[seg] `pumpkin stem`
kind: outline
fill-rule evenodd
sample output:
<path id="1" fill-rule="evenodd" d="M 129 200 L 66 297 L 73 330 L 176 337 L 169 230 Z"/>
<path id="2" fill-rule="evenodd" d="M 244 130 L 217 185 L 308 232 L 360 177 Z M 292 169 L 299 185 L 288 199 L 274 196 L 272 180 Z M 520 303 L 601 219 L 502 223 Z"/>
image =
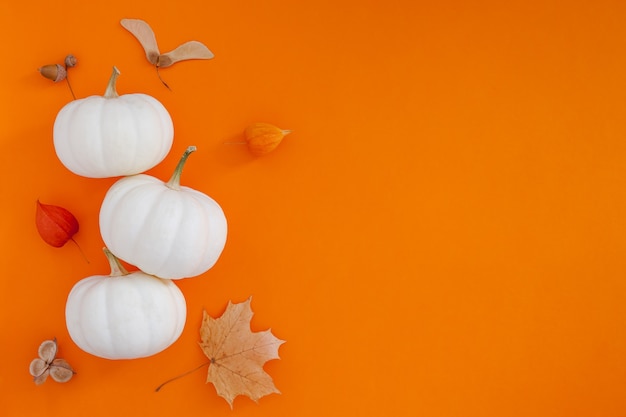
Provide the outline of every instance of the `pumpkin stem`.
<path id="1" fill-rule="evenodd" d="M 185 151 L 182 156 L 178 163 L 170 180 L 166 184 L 166 186 L 174 190 L 180 190 L 180 179 L 182 172 L 184 166 L 186 161 L 190 154 L 196 150 L 196 146 L 189 146 Z"/>
<path id="2" fill-rule="evenodd" d="M 128 275 L 129 273 L 124 267 L 119 260 L 109 249 L 105 247 L 103 251 L 109 261 L 111 267 L 111 271 L 110 276 L 112 277 Z"/>
<path id="3" fill-rule="evenodd" d="M 119 95 L 116 90 L 116 81 L 119 75 L 120 75 L 120 72 L 114 65 L 112 74 L 107 85 L 107 86 L 106 90 L 104 94 L 104 98 L 115 98 L 119 97 Z"/>

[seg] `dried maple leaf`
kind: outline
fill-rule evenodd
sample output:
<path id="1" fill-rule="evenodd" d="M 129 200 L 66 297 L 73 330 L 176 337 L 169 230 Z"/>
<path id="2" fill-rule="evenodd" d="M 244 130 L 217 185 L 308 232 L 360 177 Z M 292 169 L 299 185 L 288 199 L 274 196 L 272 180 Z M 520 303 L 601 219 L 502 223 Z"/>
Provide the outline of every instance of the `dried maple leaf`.
<path id="1" fill-rule="evenodd" d="M 253 313 L 250 307 L 251 297 L 247 301 L 236 304 L 230 302 L 222 316 L 216 319 L 211 317 L 204 311 L 202 324 L 200 330 L 201 340 L 200 345 L 202 350 L 210 361 L 208 372 L 207 381 L 214 385 L 219 396 L 224 397 L 232 409 L 234 399 L 239 395 L 245 395 L 257 402 L 261 397 L 274 393 L 280 393 L 275 387 L 272 378 L 263 370 L 263 366 L 268 360 L 279 359 L 278 349 L 284 341 L 277 338 L 268 330 L 261 332 L 252 332 L 250 326 Z"/>

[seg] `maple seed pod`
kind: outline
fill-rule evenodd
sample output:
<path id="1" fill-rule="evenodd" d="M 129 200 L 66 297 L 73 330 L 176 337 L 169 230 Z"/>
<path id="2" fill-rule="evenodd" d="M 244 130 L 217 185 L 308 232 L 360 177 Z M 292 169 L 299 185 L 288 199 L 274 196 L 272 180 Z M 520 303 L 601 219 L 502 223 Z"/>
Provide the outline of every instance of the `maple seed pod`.
<path id="1" fill-rule="evenodd" d="M 70 68 L 76 66 L 77 62 L 77 60 L 75 56 L 71 54 L 67 55 L 64 62 L 65 62 L 65 64 L 66 68 Z"/>
<path id="2" fill-rule="evenodd" d="M 284 130 L 268 123 L 253 123 L 246 127 L 244 131 L 244 137 L 249 150 L 253 155 L 264 155 L 274 150 L 280 143 L 285 136 L 291 132 L 290 130 Z"/>
<path id="3" fill-rule="evenodd" d="M 41 75 L 55 82 L 58 82 L 66 79 L 67 75 L 66 69 L 62 65 L 58 64 L 50 64 L 37 68 Z"/>

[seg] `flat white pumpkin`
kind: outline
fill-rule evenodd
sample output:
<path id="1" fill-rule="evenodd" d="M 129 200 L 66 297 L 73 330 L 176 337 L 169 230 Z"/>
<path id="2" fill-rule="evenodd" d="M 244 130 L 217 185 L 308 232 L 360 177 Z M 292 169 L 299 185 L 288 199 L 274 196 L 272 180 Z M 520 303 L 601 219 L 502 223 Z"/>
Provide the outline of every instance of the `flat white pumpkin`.
<path id="1" fill-rule="evenodd" d="M 101 235 L 107 247 L 118 257 L 147 273 L 163 278 L 178 279 L 197 276 L 209 270 L 217 261 L 225 246 L 227 234 L 227 222 L 223 210 L 217 202 L 202 192 L 180 185 L 180 175 L 184 164 L 189 154 L 196 149 L 191 146 L 182 157 L 171 180 L 166 183 L 152 176 L 140 174 L 123 178 L 114 183 L 106 194 L 100 209 L 99 221 Z"/>
<path id="2" fill-rule="evenodd" d="M 119 72 L 115 67 L 104 96 L 92 96 L 70 102 L 59 111 L 55 120 L 53 130 L 53 141 L 57 156 L 64 166 L 75 174 L 91 178 L 101 178 L 131 175 L 147 171 L 162 161 L 171 149 L 174 132 L 172 119 L 164 106 L 157 100 L 149 95 L 138 93 L 118 95 L 115 89 L 115 83 Z"/>
<path id="3" fill-rule="evenodd" d="M 139 271 L 128 273 L 110 251 L 105 250 L 111 264 L 112 271 L 110 276 L 92 276 L 78 281 L 70 292 L 66 304 L 66 325 L 71 338 L 82 350 L 93 355 L 108 359 L 132 359 L 150 356 L 161 352 L 177 340 L 182 332 L 186 319 L 186 304 L 184 296 L 174 282 L 149 275 Z"/>

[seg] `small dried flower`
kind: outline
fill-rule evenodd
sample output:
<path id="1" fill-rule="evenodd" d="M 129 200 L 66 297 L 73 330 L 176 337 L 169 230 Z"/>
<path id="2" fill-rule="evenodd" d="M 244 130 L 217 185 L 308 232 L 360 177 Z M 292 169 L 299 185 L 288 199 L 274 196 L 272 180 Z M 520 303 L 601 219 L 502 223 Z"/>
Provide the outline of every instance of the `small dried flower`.
<path id="1" fill-rule="evenodd" d="M 29 367 L 29 372 L 33 377 L 36 385 L 40 385 L 44 383 L 49 375 L 56 381 L 61 383 L 69 381 L 75 373 L 71 366 L 63 359 L 56 358 L 58 348 L 56 338 L 52 340 L 47 340 L 42 343 L 38 350 L 38 357 L 32 360 Z"/>

